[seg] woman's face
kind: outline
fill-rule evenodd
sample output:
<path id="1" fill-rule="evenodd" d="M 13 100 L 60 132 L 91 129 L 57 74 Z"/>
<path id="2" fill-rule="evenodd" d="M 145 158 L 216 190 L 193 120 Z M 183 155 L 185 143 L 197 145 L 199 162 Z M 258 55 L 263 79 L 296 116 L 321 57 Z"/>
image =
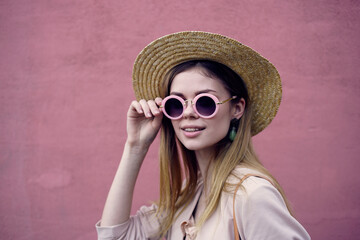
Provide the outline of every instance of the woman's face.
<path id="1" fill-rule="evenodd" d="M 207 150 L 212 147 L 226 136 L 228 132 L 231 120 L 235 117 L 237 109 L 230 101 L 219 105 L 219 109 L 216 115 L 209 119 L 199 117 L 190 103 L 188 103 L 182 117 L 177 120 L 172 120 L 172 124 L 177 137 L 187 149 L 196 151 Z M 225 100 L 231 97 L 230 93 L 225 88 L 219 79 L 209 77 L 204 74 L 205 70 L 199 67 L 196 67 L 180 73 L 175 76 L 171 85 L 170 92 L 171 95 L 177 95 L 185 100 L 194 99 L 197 94 L 204 93 L 209 93 L 214 95 L 218 98 L 220 102 Z"/>

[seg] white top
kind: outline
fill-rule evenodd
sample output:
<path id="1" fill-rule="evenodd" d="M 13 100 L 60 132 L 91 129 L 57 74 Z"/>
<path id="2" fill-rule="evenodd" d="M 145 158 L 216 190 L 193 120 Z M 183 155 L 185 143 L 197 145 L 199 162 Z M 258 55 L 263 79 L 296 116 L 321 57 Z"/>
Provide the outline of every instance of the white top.
<path id="1" fill-rule="evenodd" d="M 291 216 L 280 193 L 271 183 L 262 178 L 250 176 L 242 184 L 245 190 L 239 189 L 236 194 L 235 206 L 237 225 L 240 236 L 242 240 L 258 240 L 265 239 L 269 240 L 294 239 L 311 239 L 306 231 L 296 219 Z M 207 240 L 234 239 L 233 216 L 233 194 L 229 193 L 223 192 L 218 206 L 212 216 L 207 220 L 199 231 L 195 231 L 192 227 L 192 214 L 203 189 L 203 182 L 201 179 L 198 184 L 195 197 L 183 212 L 174 222 L 167 234 L 166 239 L 171 240 L 183 240 L 186 232 L 190 233 L 186 239 Z M 127 239 L 131 240 L 142 239 L 160 239 L 156 236 L 162 220 L 155 217 L 156 205 L 148 207 L 141 207 L 135 216 L 131 216 L 127 222 L 119 225 L 108 227 L 100 227 L 100 221 L 96 225 L 99 240 L 120 239 Z M 249 173 L 254 173 L 254 171 L 243 168 L 236 168 L 236 174 L 240 177 Z M 233 178 L 229 178 L 228 182 L 235 183 L 240 180 Z"/>

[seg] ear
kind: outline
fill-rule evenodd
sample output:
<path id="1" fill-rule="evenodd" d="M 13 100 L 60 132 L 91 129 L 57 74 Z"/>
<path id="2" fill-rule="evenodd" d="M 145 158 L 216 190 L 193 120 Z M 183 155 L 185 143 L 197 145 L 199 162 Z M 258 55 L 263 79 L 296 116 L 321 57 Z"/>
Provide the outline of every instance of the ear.
<path id="1" fill-rule="evenodd" d="M 242 97 L 239 101 L 233 104 L 233 113 L 232 118 L 240 119 L 244 113 L 245 109 L 245 101 Z"/>

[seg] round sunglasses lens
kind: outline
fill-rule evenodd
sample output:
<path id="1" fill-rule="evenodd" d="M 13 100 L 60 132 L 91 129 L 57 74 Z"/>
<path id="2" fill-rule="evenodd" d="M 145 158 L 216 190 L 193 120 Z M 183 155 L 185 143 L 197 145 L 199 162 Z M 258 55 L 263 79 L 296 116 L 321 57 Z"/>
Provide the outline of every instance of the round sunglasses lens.
<path id="1" fill-rule="evenodd" d="M 174 98 L 167 100 L 165 104 L 164 108 L 166 112 L 169 116 L 174 118 L 178 117 L 182 114 L 183 110 L 183 106 L 181 102 L 178 100 Z"/>
<path id="2" fill-rule="evenodd" d="M 196 102 L 196 108 L 199 114 L 203 115 L 204 116 L 209 116 L 213 114 L 215 112 L 216 108 L 216 104 L 213 99 L 207 96 L 201 96 Z"/>

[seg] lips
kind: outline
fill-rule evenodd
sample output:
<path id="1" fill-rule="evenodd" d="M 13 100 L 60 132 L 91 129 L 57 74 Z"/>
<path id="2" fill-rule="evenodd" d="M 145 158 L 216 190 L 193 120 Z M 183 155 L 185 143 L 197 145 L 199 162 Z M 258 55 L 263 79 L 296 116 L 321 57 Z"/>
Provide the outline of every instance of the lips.
<path id="1" fill-rule="evenodd" d="M 182 128 L 182 130 L 184 130 L 186 132 L 194 132 L 203 130 L 206 128 Z"/>
<path id="2" fill-rule="evenodd" d="M 181 129 L 183 132 L 184 136 L 188 137 L 189 138 L 193 138 L 199 136 L 205 128 L 206 127 L 192 126 L 183 126 L 185 127 L 181 127 Z"/>
<path id="3" fill-rule="evenodd" d="M 187 132 L 191 132 L 200 131 L 205 129 L 205 127 L 198 126 L 194 125 L 185 125 L 181 127 L 182 130 Z"/>

